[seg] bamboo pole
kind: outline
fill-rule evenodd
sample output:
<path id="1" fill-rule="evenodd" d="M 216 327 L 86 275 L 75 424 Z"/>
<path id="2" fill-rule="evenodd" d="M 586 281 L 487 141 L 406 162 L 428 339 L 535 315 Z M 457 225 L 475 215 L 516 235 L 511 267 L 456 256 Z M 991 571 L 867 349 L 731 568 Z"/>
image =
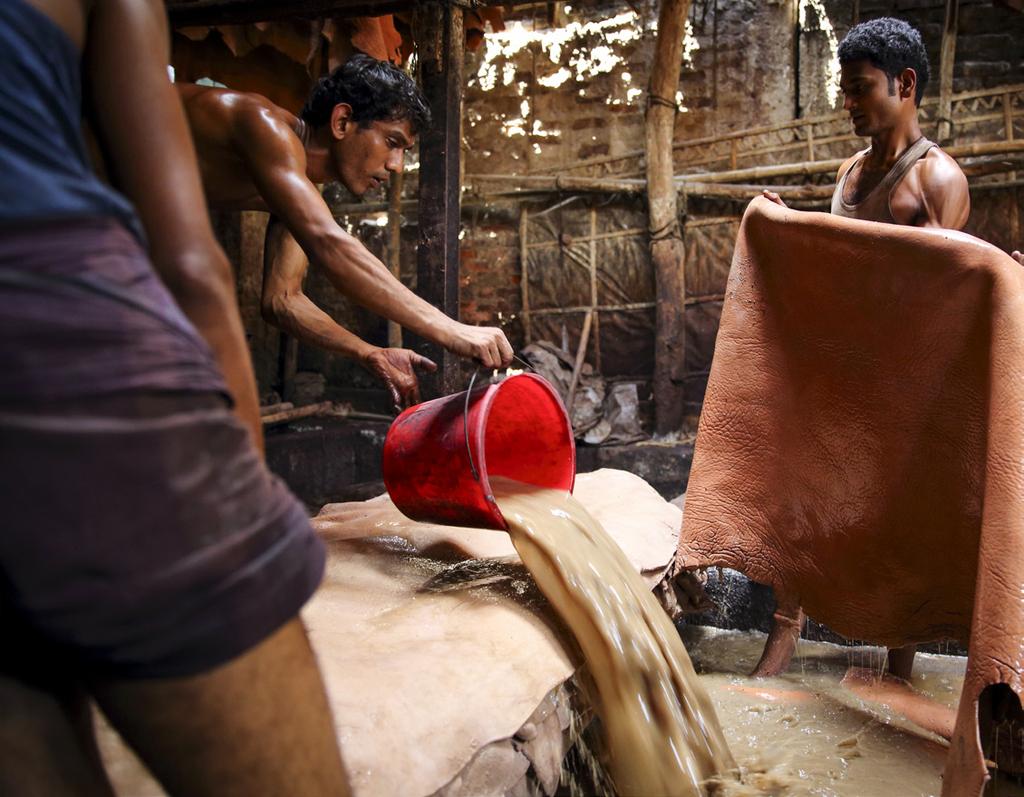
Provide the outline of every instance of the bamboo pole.
<path id="1" fill-rule="evenodd" d="M 597 256 L 596 250 L 597 238 L 597 210 L 593 205 L 590 209 L 590 230 L 589 253 L 590 284 L 591 292 L 590 299 L 591 307 L 595 309 L 598 305 Z M 591 312 L 592 319 L 594 342 L 594 353 L 596 369 L 601 373 L 600 319 L 596 309 Z"/>
<path id="2" fill-rule="evenodd" d="M 847 114 L 843 111 L 791 120 L 779 124 L 754 127 L 706 137 L 672 143 L 674 150 L 693 148 L 778 132 L 792 128 L 812 124 L 838 123 L 847 121 Z M 644 150 L 638 149 L 616 155 L 602 156 L 546 168 L 547 174 L 553 174 L 635 159 L 644 156 Z M 972 90 L 951 95 L 951 104 L 981 97 L 992 96 L 998 94 L 1024 92 L 1024 84 L 1010 84 L 998 87 Z M 925 97 L 922 102 L 921 108 L 927 108 L 938 104 L 938 99 L 934 97 Z M 969 119 L 961 120 L 961 124 L 975 120 Z M 724 159 L 729 157 L 729 152 L 720 156 Z"/>
<path id="3" fill-rule="evenodd" d="M 647 228 L 629 228 L 605 233 L 598 233 L 591 238 L 591 236 L 576 237 L 572 238 L 571 243 L 586 243 L 593 239 L 598 241 L 628 237 L 634 237 L 648 234 Z M 551 240 L 528 244 L 528 248 L 533 249 L 552 248 L 565 245 L 562 241 L 556 240 Z"/>
<path id="4" fill-rule="evenodd" d="M 596 310 L 592 309 L 586 313 L 577 350 L 566 403 L 567 414 L 571 417 L 575 395 L 586 354 L 591 327 L 596 314 Z"/>
<path id="5" fill-rule="evenodd" d="M 531 314 L 528 285 L 529 268 L 528 263 L 528 252 L 530 245 L 528 241 L 528 209 L 524 203 L 520 208 L 519 224 L 521 279 L 520 285 L 521 303 L 521 313 L 525 344 L 529 345 L 532 341 Z"/>
<path id="6" fill-rule="evenodd" d="M 586 313 L 592 310 L 596 313 L 609 312 L 631 312 L 654 309 L 657 305 L 655 301 L 649 302 L 640 302 L 591 306 L 587 305 L 568 306 L 534 309 L 531 313 L 536 316 L 565 315 L 565 314 Z M 688 296 L 685 301 L 686 306 L 721 300 L 725 294 L 706 294 L 702 295 Z M 737 217 L 730 220 L 738 223 L 740 219 Z"/>
<path id="7" fill-rule="evenodd" d="M 351 406 L 346 404 L 338 404 L 334 402 L 326 401 L 313 404 L 285 409 L 262 416 L 261 420 L 262 426 L 274 426 L 309 417 L 318 416 L 347 417 L 351 410 Z"/>
<path id="8" fill-rule="evenodd" d="M 750 182 L 733 182 L 836 172 L 844 159 L 832 159 L 823 161 L 807 161 L 763 167 L 753 167 L 722 172 L 704 172 L 675 175 L 677 188 L 695 196 L 737 199 L 756 196 L 761 190 L 784 192 L 797 198 L 816 199 L 832 191 L 832 186 L 784 185 Z M 565 190 L 555 187 L 556 178 L 534 175 L 480 175 L 483 180 L 501 180 L 513 185 L 522 180 L 527 189 L 519 191 L 497 191 L 478 195 L 479 204 L 482 208 L 495 200 L 521 200 L 530 195 L 540 195 Z M 1024 152 L 1024 139 L 1016 138 L 1007 142 L 986 142 L 953 146 L 943 149 L 952 156 L 959 158 L 994 157 Z M 642 194 L 646 185 L 641 179 L 573 178 L 575 190 L 582 193 L 591 192 Z M 334 207 L 336 217 L 368 215 L 379 212 L 383 207 L 371 204 L 354 204 Z M 972 164 L 963 164 L 965 174 L 971 175 Z M 600 234 L 597 238 L 618 236 L 619 232 Z M 476 205 L 463 203 L 466 210 Z M 530 244 L 531 248 L 546 244 Z M 576 239 L 584 242 L 590 238 Z"/>
<path id="9" fill-rule="evenodd" d="M 685 251 L 678 216 L 678 197 L 673 175 L 674 127 L 685 24 L 689 10 L 689 0 L 661 0 L 654 58 L 652 63 L 645 123 L 645 151 L 651 255 L 656 279 L 656 322 L 654 392 L 656 434 L 665 435 L 680 432 L 684 415 L 683 376 L 685 372 Z"/>
<path id="10" fill-rule="evenodd" d="M 937 134 L 939 143 L 944 145 L 951 138 L 953 130 L 952 109 L 953 72 L 954 66 L 957 33 L 959 0 L 945 0 L 945 16 L 940 55 L 940 85 Z"/>
<path id="11" fill-rule="evenodd" d="M 601 178 L 547 175 L 482 174 L 467 175 L 466 181 L 471 186 L 477 183 L 501 182 L 524 186 L 542 186 L 551 190 L 573 191 L 578 190 L 599 190 L 613 192 L 625 191 L 642 192 L 645 186 L 645 181 L 641 179 L 626 180 L 613 178 Z"/>

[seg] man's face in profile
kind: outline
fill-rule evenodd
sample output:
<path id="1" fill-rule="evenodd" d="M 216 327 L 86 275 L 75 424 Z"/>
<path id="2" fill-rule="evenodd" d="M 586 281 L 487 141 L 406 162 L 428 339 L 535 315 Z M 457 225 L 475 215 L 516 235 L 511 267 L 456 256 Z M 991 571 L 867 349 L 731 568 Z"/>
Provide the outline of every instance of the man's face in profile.
<path id="1" fill-rule="evenodd" d="M 868 59 L 843 63 L 841 67 L 840 87 L 844 97 L 844 108 L 850 115 L 856 135 L 869 137 L 891 128 L 898 122 L 902 103 L 906 101 L 906 97 L 901 96 L 901 89 L 905 84 L 900 77 L 890 78 L 883 70 L 875 67 Z M 907 69 L 904 73 L 914 71 Z M 913 102 L 912 95 L 908 101 Z"/>
<path id="2" fill-rule="evenodd" d="M 391 174 L 403 170 L 405 153 L 415 145 L 416 139 L 409 119 L 380 120 L 359 124 L 348 120 L 341 138 L 336 135 L 332 147 L 332 158 L 339 179 L 352 194 L 360 196 L 387 183 Z"/>

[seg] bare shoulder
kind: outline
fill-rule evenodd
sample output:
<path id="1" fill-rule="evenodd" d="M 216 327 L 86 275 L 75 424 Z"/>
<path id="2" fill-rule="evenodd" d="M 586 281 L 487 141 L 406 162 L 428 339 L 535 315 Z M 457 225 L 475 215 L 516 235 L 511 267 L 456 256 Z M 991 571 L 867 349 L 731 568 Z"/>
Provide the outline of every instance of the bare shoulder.
<path id="1" fill-rule="evenodd" d="M 930 149 L 924 158 L 918 162 L 917 168 L 922 187 L 926 191 L 933 187 L 946 191 L 951 190 L 960 190 L 967 191 L 968 186 L 967 179 L 957 161 L 937 146 Z"/>
<path id="2" fill-rule="evenodd" d="M 938 147 L 933 147 L 915 166 L 912 172 L 924 213 L 920 226 L 934 226 L 960 230 L 966 224 L 970 209 L 970 198 L 967 178 L 956 161 Z"/>
<path id="3" fill-rule="evenodd" d="M 850 169 L 862 154 L 860 151 L 847 159 L 842 163 L 837 173 L 837 181 L 841 179 Z"/>
<path id="4" fill-rule="evenodd" d="M 276 141 L 282 144 L 288 144 L 291 137 L 297 139 L 294 132 L 297 117 L 261 95 L 224 88 L 202 86 L 180 82 L 177 87 L 194 131 L 198 132 L 210 139 L 231 140 L 238 142 L 261 142 L 268 146 Z"/>
<path id="5" fill-rule="evenodd" d="M 200 109 L 205 113 L 220 115 L 226 117 L 279 118 L 294 117 L 288 112 L 273 103 L 268 99 L 258 94 L 226 88 L 178 82 L 175 85 L 183 102 L 187 108 Z"/>

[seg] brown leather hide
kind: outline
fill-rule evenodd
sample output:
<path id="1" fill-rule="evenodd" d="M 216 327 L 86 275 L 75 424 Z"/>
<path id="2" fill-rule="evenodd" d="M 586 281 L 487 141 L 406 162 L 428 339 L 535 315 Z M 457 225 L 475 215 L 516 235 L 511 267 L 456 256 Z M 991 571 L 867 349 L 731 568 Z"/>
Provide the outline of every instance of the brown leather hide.
<path id="1" fill-rule="evenodd" d="M 965 234 L 864 222 L 786 209 L 758 197 L 748 207 L 739 232 L 696 447 L 677 562 L 681 567 L 729 566 L 775 588 L 780 600 L 799 603 L 809 615 L 848 637 L 892 646 L 951 637 L 970 643 L 967 673 L 942 794 L 978 795 L 987 775 L 978 741 L 977 700 L 984 686 L 1001 681 L 1020 695 L 1024 623 L 1024 269 L 996 248 Z"/>
<path id="2" fill-rule="evenodd" d="M 235 25 L 184 27 L 174 31 L 172 39 L 172 61 L 178 82 L 194 82 L 202 78 L 211 78 L 237 90 L 259 93 L 294 114 L 300 111 L 316 78 L 345 62 L 357 51 L 397 64 L 405 63 L 414 50 L 411 13 L 373 17 L 329 18 L 315 20 L 297 19 Z M 474 51 L 484 39 L 487 23 L 495 33 L 504 30 L 502 8 L 482 8 L 464 11 L 464 26 L 467 48 Z"/>

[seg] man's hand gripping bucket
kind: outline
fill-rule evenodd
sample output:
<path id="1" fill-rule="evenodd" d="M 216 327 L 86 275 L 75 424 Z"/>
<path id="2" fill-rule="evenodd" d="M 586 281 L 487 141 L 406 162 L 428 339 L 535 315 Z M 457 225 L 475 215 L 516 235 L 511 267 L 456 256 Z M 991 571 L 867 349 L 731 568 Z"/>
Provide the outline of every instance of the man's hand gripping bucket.
<path id="1" fill-rule="evenodd" d="M 518 374 L 499 382 L 419 404 L 406 410 L 392 423 L 383 448 L 383 474 L 386 487 L 397 508 L 414 520 L 451 525 L 507 530 L 507 526 L 495 502 L 489 477 L 500 476 L 533 485 L 572 492 L 575 475 L 575 446 L 571 427 L 563 402 L 548 382 L 535 374 Z"/>

